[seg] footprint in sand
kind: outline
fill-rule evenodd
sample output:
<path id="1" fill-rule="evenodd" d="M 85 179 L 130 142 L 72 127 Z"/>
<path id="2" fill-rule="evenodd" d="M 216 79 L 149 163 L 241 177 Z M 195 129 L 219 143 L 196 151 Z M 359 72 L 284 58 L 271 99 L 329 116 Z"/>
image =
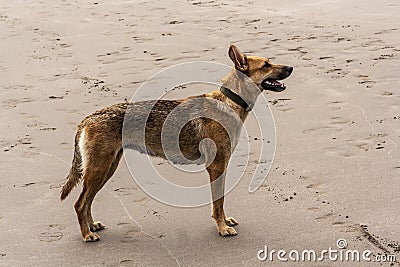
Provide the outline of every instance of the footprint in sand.
<path id="1" fill-rule="evenodd" d="M 306 209 L 309 211 L 315 212 L 320 210 L 320 208 L 318 207 L 311 207 Z"/>
<path id="2" fill-rule="evenodd" d="M 39 236 L 39 240 L 43 242 L 53 242 L 61 240 L 63 237 L 63 232 L 62 232 L 65 228 L 66 226 L 62 224 L 49 224 L 46 231 L 41 233 Z"/>
<path id="3" fill-rule="evenodd" d="M 290 106 L 289 101 L 292 99 L 286 98 L 278 98 L 280 99 L 275 99 L 267 102 L 271 103 L 274 106 L 279 110 L 285 112 L 293 109 L 294 108 Z"/>
<path id="4" fill-rule="evenodd" d="M 345 141 L 347 142 L 353 146 L 363 150 L 366 151 L 372 150 L 374 149 L 378 150 L 383 149 L 386 147 L 386 141 L 385 137 L 389 136 L 388 135 L 384 133 L 380 133 L 376 134 L 371 134 L 367 137 L 366 138 L 348 139 Z"/>
<path id="5" fill-rule="evenodd" d="M 28 135 L 24 136 L 26 137 L 22 137 L 17 140 L 18 145 L 30 145 L 32 144 L 32 140 L 30 136 Z"/>
<path id="6" fill-rule="evenodd" d="M 324 189 L 324 184 L 321 182 L 315 182 L 308 184 L 306 187 L 306 189 L 310 190 L 314 193 L 316 198 L 319 203 L 320 201 L 320 197 L 324 195 L 326 193 Z M 327 201 L 323 201 L 325 205 L 326 202 Z"/>
<path id="7" fill-rule="evenodd" d="M 383 148 L 386 141 L 374 136 L 374 135 L 369 136 L 371 137 L 365 138 L 352 139 L 348 139 L 345 141 L 356 147 L 365 151 L 367 151 L 373 149 L 374 147 L 378 149 L 379 149 Z"/>
<path id="8" fill-rule="evenodd" d="M 335 67 L 326 71 L 326 74 L 331 74 L 331 78 L 336 79 L 342 78 L 348 75 L 349 73 L 350 75 L 350 71 L 342 70 L 344 69 L 340 68 Z"/>
<path id="9" fill-rule="evenodd" d="M 138 242 L 140 239 L 139 234 L 140 236 L 141 231 L 140 227 L 134 224 L 125 222 L 120 222 L 122 223 L 118 223 L 117 225 L 123 232 L 124 233 L 120 241 L 120 242 L 127 243 Z"/>
<path id="10" fill-rule="evenodd" d="M 373 145 L 373 142 L 360 139 L 348 139 L 347 142 L 356 147 L 362 150 L 367 151 L 371 149 Z"/>
<path id="11" fill-rule="evenodd" d="M 57 181 L 49 185 L 51 186 L 48 188 L 53 189 L 57 189 L 61 188 L 64 184 L 65 183 L 65 179 L 61 179 Z"/>
<path id="12" fill-rule="evenodd" d="M 130 195 L 134 195 L 137 190 L 137 188 L 135 187 L 124 187 L 120 188 L 114 189 L 114 193 L 115 192 L 119 195 L 123 196 Z"/>
<path id="13" fill-rule="evenodd" d="M 319 216 L 316 218 L 315 219 L 316 221 L 320 221 L 330 219 L 330 220 L 335 218 L 337 216 L 333 213 L 327 213 L 327 214 L 320 216 Z"/>
<path id="14" fill-rule="evenodd" d="M 30 98 L 22 98 L 20 99 L 10 99 L 3 101 L 3 108 L 8 109 L 14 108 L 17 107 L 18 104 L 33 102 L 34 101 Z"/>
<path id="15" fill-rule="evenodd" d="M 342 131 L 342 127 L 330 126 L 320 125 L 322 126 L 319 126 L 303 130 L 303 133 L 308 134 L 312 133 L 329 132 L 337 132 Z"/>
<path id="16" fill-rule="evenodd" d="M 328 221 L 332 223 L 330 224 L 337 226 L 341 226 L 347 224 L 347 220 L 345 220 L 349 218 L 349 216 L 343 216 L 340 214 L 330 212 L 323 215 L 317 217 L 314 219 L 318 222 Z"/>
<path id="17" fill-rule="evenodd" d="M 119 266 L 135 266 L 140 265 L 138 260 L 134 259 L 123 259 L 119 261 Z"/>
<path id="18" fill-rule="evenodd" d="M 329 102 L 327 105 L 332 109 L 334 110 L 338 110 L 345 109 L 343 108 L 347 105 L 341 101 L 331 101 L 333 102 Z"/>
<path id="19" fill-rule="evenodd" d="M 354 124 L 355 122 L 349 119 L 341 117 L 335 116 L 331 117 L 331 121 L 322 123 L 318 126 L 311 128 L 303 130 L 303 133 L 307 134 L 312 133 L 316 133 L 325 132 L 329 133 L 338 132 L 342 131 L 344 126 Z M 329 102 L 328 105 L 332 110 L 340 110 L 344 109 L 345 104 L 343 102 L 339 101 L 335 101 L 333 102 Z"/>
<path id="20" fill-rule="evenodd" d="M 327 124 L 334 125 L 343 125 L 348 124 L 346 125 L 354 124 L 355 122 L 351 120 L 345 118 L 339 117 L 332 117 L 331 120 L 332 121 L 327 123 Z"/>
<path id="21" fill-rule="evenodd" d="M 61 232 L 44 232 L 40 234 L 40 241 L 47 242 L 52 242 L 61 240 L 63 236 L 63 233 Z"/>
<path id="22" fill-rule="evenodd" d="M 382 91 L 384 92 L 380 93 L 381 96 L 393 96 L 393 92 L 386 91 Z"/>
<path id="23" fill-rule="evenodd" d="M 394 32 L 392 31 L 397 31 L 400 29 L 396 28 L 393 28 L 389 29 L 385 29 L 378 32 L 373 33 L 376 35 L 379 35 Z"/>
<path id="24" fill-rule="evenodd" d="M 325 153 L 329 155 L 337 156 L 347 158 L 352 158 L 356 155 L 355 154 L 351 152 L 346 149 L 338 147 L 328 147 L 324 149 Z"/>
<path id="25" fill-rule="evenodd" d="M 357 82 L 362 85 L 365 85 L 366 88 L 372 88 L 376 83 L 375 81 L 371 80 L 364 80 Z"/>
<path id="26" fill-rule="evenodd" d="M 331 210 L 330 206 L 330 202 L 324 198 L 325 193 L 324 188 L 324 183 L 316 181 L 315 182 L 308 184 L 306 187 L 307 190 L 311 190 L 314 194 L 313 200 L 318 202 L 311 207 L 307 208 L 307 211 L 312 212 L 315 217 L 315 222 L 327 222 L 333 225 L 342 225 L 346 223 L 347 216 L 343 216 Z"/>
<path id="27" fill-rule="evenodd" d="M 319 182 L 315 182 L 317 183 L 313 183 L 306 186 L 307 189 L 312 189 L 321 188 L 319 187 L 323 184 Z"/>

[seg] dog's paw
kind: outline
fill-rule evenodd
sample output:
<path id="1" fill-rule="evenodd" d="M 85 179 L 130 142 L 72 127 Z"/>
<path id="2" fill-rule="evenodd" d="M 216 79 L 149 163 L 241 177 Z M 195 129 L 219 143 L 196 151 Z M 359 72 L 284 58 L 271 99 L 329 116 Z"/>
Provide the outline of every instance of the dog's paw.
<path id="1" fill-rule="evenodd" d="M 232 217 L 227 217 L 226 216 L 225 221 L 228 226 L 233 226 L 238 225 L 238 222 Z"/>
<path id="2" fill-rule="evenodd" d="M 100 240 L 100 238 L 96 233 L 90 232 L 88 233 L 90 234 L 85 235 L 83 238 L 84 241 L 87 242 L 95 242 Z"/>
<path id="3" fill-rule="evenodd" d="M 224 237 L 229 236 L 233 236 L 237 235 L 237 234 L 236 230 L 232 227 L 228 226 L 226 226 L 220 229 L 219 230 L 219 235 Z"/>
<path id="4" fill-rule="evenodd" d="M 90 231 L 94 232 L 99 231 L 105 229 L 105 225 L 103 224 L 99 221 L 96 221 L 98 222 L 94 222 L 91 226 L 90 224 Z"/>

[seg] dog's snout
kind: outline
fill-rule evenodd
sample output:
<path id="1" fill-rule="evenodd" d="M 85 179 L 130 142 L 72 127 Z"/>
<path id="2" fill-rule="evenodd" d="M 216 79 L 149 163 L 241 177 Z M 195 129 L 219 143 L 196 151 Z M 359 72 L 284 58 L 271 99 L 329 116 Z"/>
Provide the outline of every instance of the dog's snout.
<path id="1" fill-rule="evenodd" d="M 289 74 L 290 75 L 292 73 L 293 69 L 293 67 L 289 66 L 285 66 L 284 68 Z"/>
<path id="2" fill-rule="evenodd" d="M 281 72 L 278 76 L 278 80 L 279 79 L 281 80 L 286 78 L 290 76 L 293 70 L 293 67 L 289 66 L 285 66 L 281 67 Z"/>

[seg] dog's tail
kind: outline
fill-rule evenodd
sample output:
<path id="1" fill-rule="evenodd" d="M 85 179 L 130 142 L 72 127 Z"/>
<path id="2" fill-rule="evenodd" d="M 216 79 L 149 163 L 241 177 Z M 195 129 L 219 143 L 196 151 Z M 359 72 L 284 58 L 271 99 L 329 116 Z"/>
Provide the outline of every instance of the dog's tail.
<path id="1" fill-rule="evenodd" d="M 81 153 L 79 149 L 79 144 L 80 132 L 79 129 L 75 137 L 75 146 L 74 155 L 71 168 L 66 181 L 62 188 L 60 197 L 61 201 L 65 199 L 76 185 L 79 183 L 82 177 L 82 158 Z"/>

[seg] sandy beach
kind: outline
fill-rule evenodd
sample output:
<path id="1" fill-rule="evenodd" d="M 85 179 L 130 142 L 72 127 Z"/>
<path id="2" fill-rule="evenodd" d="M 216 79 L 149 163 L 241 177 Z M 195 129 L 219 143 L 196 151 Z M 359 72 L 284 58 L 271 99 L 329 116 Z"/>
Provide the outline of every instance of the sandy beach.
<path id="1" fill-rule="evenodd" d="M 322 266 L 398 266 L 400 261 L 400 204 L 400 67 L 400 2 L 393 0 L 376 1 L 312 0 L 254 1 L 191 0 L 183 1 L 8 1 L 0 0 L 0 242 L 0 266 Z M 250 173 L 226 196 L 225 210 L 239 221 L 237 236 L 226 238 L 219 237 L 210 214 L 210 206 L 195 208 L 178 208 L 159 203 L 140 190 L 131 177 L 125 162 L 121 161 L 117 172 L 96 197 L 93 208 L 94 216 L 106 224 L 107 228 L 100 232 L 101 242 L 83 243 L 73 206 L 82 187 L 77 187 L 63 203 L 59 201 L 59 192 L 71 165 L 76 127 L 85 116 L 101 108 L 130 99 L 139 86 L 152 75 L 175 64 L 201 60 L 231 65 L 227 52 L 229 44 L 235 44 L 247 54 L 265 56 L 273 61 L 293 66 L 295 71 L 285 82 L 287 89 L 280 93 L 266 93 L 276 124 L 276 154 L 270 173 L 261 187 L 254 193 L 248 193 Z M 378 255 L 395 255 L 394 262 L 342 262 L 338 261 L 302 262 L 260 261 L 256 254 L 266 246 L 275 250 L 323 250 L 336 247 L 338 239 L 346 239 L 349 249 L 361 251 L 371 250 L 373 259 Z M 166 173 L 172 168 L 168 164 L 160 163 Z M 248 120 L 245 127 L 254 128 L 254 120 Z M 195 179 L 206 179 L 206 173 L 197 175 Z M 259 139 L 251 137 L 251 143 L 256 146 Z M 182 97 L 192 93 L 184 92 Z"/>

